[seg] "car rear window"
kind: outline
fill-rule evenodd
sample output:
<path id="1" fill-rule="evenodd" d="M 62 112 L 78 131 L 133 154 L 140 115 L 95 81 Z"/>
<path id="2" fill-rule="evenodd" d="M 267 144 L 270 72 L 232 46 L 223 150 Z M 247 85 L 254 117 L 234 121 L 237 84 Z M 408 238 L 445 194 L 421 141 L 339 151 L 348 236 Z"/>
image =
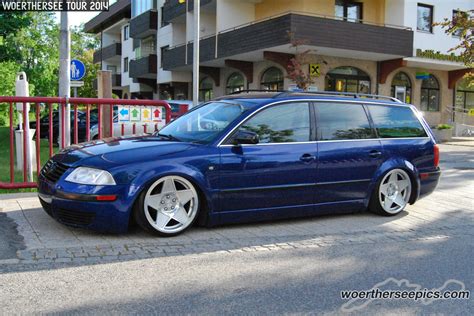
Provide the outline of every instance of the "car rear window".
<path id="1" fill-rule="evenodd" d="M 317 107 L 318 118 L 317 122 L 318 140 L 337 140 L 360 139 L 368 139 L 376 137 L 370 125 L 366 112 L 361 104 L 350 104 L 328 103 L 319 103 Z"/>
<path id="2" fill-rule="evenodd" d="M 380 138 L 392 138 L 415 137 L 426 137 L 427 135 L 425 130 L 413 111 L 409 107 L 393 106 L 381 106 L 369 105 L 368 108 L 378 134 Z"/>

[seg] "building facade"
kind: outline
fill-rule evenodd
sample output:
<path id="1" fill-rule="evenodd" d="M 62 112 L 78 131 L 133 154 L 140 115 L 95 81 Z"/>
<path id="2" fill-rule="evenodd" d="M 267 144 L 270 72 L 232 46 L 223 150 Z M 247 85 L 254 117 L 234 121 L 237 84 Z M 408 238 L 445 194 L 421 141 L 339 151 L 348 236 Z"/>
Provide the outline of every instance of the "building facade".
<path id="1" fill-rule="evenodd" d="M 455 0 L 451 1 L 433 0 L 362 0 L 355 1 L 335 0 L 201 0 L 200 51 L 200 97 L 202 101 L 243 89 L 285 90 L 294 88 L 295 84 L 287 76 L 287 65 L 297 52 L 308 51 L 305 72 L 310 73 L 314 82 L 309 89 L 315 91 L 330 91 L 372 93 L 394 96 L 418 107 L 432 125 L 453 120 L 452 107 L 474 108 L 474 92 L 461 78 L 469 71 L 449 49 L 458 43 L 458 37 L 446 35 L 443 29 L 432 26 L 432 22 L 439 22 L 452 17 L 455 12 L 474 9 L 474 0 Z M 192 95 L 192 72 L 194 0 L 119 0 L 108 11 L 100 14 L 86 24 L 85 31 L 100 35 L 102 47 L 94 56 L 95 62 L 100 63 L 103 70 L 112 70 L 114 92 L 124 98 L 190 99 Z"/>

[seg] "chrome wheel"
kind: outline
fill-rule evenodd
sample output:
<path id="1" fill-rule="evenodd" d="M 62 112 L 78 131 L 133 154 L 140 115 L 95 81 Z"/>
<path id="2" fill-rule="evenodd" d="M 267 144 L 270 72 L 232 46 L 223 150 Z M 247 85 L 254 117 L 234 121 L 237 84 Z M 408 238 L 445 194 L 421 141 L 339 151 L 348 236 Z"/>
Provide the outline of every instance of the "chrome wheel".
<path id="1" fill-rule="evenodd" d="M 194 220 L 197 214 L 198 208 L 198 196 L 196 191 L 192 184 L 187 180 L 178 176 L 166 176 L 153 183 L 146 193 L 143 206 L 146 219 L 151 226 L 158 231 L 165 234 L 174 234 L 185 230 Z"/>
<path id="2" fill-rule="evenodd" d="M 405 207 L 408 203 L 411 193 L 411 181 L 407 173 L 400 169 L 394 169 L 386 174 L 380 184 L 379 189 L 379 200 L 380 204 L 384 211 L 390 214 L 395 214 L 401 212 Z"/>

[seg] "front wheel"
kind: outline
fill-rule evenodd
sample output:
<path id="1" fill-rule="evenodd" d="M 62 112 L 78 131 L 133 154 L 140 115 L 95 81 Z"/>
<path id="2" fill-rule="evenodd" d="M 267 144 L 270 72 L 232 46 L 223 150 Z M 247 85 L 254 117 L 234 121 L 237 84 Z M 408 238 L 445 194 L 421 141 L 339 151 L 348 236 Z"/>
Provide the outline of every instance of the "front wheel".
<path id="1" fill-rule="evenodd" d="M 197 192 L 191 182 L 179 176 L 166 176 L 157 180 L 142 192 L 136 205 L 134 212 L 136 222 L 144 229 L 150 232 L 163 236 L 174 236 L 179 234 L 191 226 L 197 217 L 199 206 L 199 200 Z"/>
<path id="2" fill-rule="evenodd" d="M 403 169 L 393 169 L 386 173 L 382 179 L 377 184 L 376 189 L 373 194 L 370 201 L 369 210 L 375 213 L 386 216 L 392 216 L 402 212 L 408 203 L 412 192 L 412 186 L 410 177 Z"/>

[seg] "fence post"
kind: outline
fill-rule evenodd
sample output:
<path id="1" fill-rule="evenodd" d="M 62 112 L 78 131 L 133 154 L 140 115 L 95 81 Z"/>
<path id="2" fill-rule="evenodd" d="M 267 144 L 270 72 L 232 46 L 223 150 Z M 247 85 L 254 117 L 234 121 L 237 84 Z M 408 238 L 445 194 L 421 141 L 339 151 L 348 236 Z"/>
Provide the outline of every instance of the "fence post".
<path id="1" fill-rule="evenodd" d="M 98 98 L 112 98 L 112 82 L 111 71 L 106 70 L 102 70 L 98 72 Z M 102 137 L 111 137 L 111 129 L 110 129 L 112 122 L 110 122 L 110 118 L 113 117 L 113 105 L 108 105 L 104 104 L 99 107 L 98 111 L 102 111 L 101 120 L 99 127 L 102 131 Z"/>

